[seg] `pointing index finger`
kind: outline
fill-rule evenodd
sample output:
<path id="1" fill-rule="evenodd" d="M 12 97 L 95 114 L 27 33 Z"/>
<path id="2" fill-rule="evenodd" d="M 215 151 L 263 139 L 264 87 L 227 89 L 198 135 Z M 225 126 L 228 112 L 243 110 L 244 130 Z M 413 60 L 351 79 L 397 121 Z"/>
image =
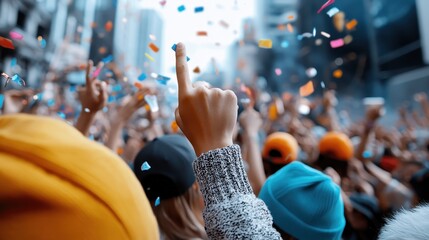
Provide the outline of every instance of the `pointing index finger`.
<path id="1" fill-rule="evenodd" d="M 179 93 L 179 97 L 183 96 L 189 92 L 192 87 L 191 84 L 187 62 L 186 51 L 185 47 L 183 43 L 178 43 L 176 47 L 176 72 L 178 83 Z"/>

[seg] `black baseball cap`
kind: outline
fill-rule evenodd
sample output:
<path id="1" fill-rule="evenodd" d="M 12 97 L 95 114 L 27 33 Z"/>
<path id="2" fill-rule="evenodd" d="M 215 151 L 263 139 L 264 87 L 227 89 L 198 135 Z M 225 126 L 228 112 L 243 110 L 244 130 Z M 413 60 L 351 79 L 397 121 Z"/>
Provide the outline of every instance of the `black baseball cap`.
<path id="1" fill-rule="evenodd" d="M 167 135 L 155 139 L 144 146 L 137 155 L 135 159 L 133 169 L 135 174 L 142 185 L 149 200 L 154 200 L 159 197 L 161 200 L 176 197 L 185 193 L 192 185 L 195 181 L 195 177 L 192 166 L 192 162 L 196 159 L 196 155 L 189 141 L 184 137 L 180 135 Z M 148 168 L 142 168 L 143 164 L 151 166 Z"/>

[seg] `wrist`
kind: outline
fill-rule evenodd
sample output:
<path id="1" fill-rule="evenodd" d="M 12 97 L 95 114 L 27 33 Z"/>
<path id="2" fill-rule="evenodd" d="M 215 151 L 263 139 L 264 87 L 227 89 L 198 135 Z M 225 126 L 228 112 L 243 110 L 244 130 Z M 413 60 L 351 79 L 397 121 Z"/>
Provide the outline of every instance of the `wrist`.
<path id="1" fill-rule="evenodd" d="M 212 150 L 219 149 L 233 145 L 233 143 L 232 139 L 230 140 L 212 141 L 211 141 L 207 143 L 201 143 L 197 145 L 194 145 L 194 149 L 197 156 L 197 157 Z"/>

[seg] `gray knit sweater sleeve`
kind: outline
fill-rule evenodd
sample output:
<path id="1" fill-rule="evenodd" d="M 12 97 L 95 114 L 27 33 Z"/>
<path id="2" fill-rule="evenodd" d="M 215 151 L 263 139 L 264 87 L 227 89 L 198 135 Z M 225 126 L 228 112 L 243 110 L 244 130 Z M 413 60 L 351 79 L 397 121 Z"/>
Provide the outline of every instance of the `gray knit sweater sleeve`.
<path id="1" fill-rule="evenodd" d="M 202 193 L 204 197 L 205 207 L 203 214 L 205 222 L 205 228 L 210 239 L 281 239 L 280 235 L 272 226 L 272 218 L 265 204 L 254 195 L 245 172 L 239 146 L 235 145 L 210 151 L 201 155 L 193 164 L 197 179 Z"/>

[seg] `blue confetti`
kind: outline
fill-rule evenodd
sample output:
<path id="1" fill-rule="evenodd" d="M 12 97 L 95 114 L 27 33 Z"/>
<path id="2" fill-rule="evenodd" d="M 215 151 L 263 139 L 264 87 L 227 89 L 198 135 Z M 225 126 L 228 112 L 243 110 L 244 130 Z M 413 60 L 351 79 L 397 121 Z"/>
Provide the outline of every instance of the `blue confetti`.
<path id="1" fill-rule="evenodd" d="M 331 9 L 327 12 L 327 15 L 330 17 L 332 17 L 339 12 L 339 9 L 335 7 Z"/>
<path id="2" fill-rule="evenodd" d="M 138 80 L 142 81 L 146 79 L 147 77 L 148 76 L 144 73 L 143 73 L 138 76 Z"/>
<path id="3" fill-rule="evenodd" d="M 178 11 L 181 12 L 182 12 L 186 9 L 184 5 L 182 5 L 178 7 Z"/>
<path id="4" fill-rule="evenodd" d="M 160 84 L 167 85 L 167 83 L 171 78 L 164 76 L 158 74 L 157 79 L 156 79 Z"/>
<path id="5" fill-rule="evenodd" d="M 160 197 L 157 197 L 154 204 L 156 208 L 160 203 Z"/>
<path id="6" fill-rule="evenodd" d="M 16 58 L 12 58 L 11 61 L 11 68 L 15 67 L 17 63 L 17 59 Z"/>
<path id="7" fill-rule="evenodd" d="M 363 158 L 367 159 L 372 157 L 373 155 L 371 151 L 364 151 L 362 155 Z"/>
<path id="8" fill-rule="evenodd" d="M 24 86 L 26 85 L 25 81 L 17 74 L 15 74 L 11 77 L 12 81 L 13 81 L 18 83 L 19 85 Z"/>
<path id="9" fill-rule="evenodd" d="M 122 86 L 119 84 L 117 84 L 112 87 L 112 91 L 117 92 L 122 90 Z"/>
<path id="10" fill-rule="evenodd" d="M 90 134 L 89 137 L 90 140 L 94 140 L 94 135 L 92 134 Z"/>
<path id="11" fill-rule="evenodd" d="M 289 46 L 289 42 L 288 41 L 284 41 L 281 43 L 281 47 L 284 48 L 288 48 Z"/>
<path id="12" fill-rule="evenodd" d="M 2 94 L 0 94 L 0 109 L 2 109 L 4 102 L 4 95 Z"/>
<path id="13" fill-rule="evenodd" d="M 108 98 L 108 103 L 111 103 L 116 101 L 116 100 L 115 96 L 109 95 Z"/>
<path id="14" fill-rule="evenodd" d="M 102 59 L 102 62 L 106 63 L 105 64 L 110 62 L 113 61 L 113 56 L 111 55 L 108 56 Z"/>
<path id="15" fill-rule="evenodd" d="M 172 49 L 174 51 L 176 51 L 177 47 L 177 44 L 173 44 Z M 187 61 L 191 60 L 190 59 L 187 55 Z"/>
<path id="16" fill-rule="evenodd" d="M 41 39 L 39 42 L 41 48 L 45 48 L 47 44 L 47 43 L 45 39 Z"/>
<path id="17" fill-rule="evenodd" d="M 76 90 L 76 86 L 75 85 L 71 85 L 69 88 L 70 93 L 71 92 L 75 92 Z"/>
<path id="18" fill-rule="evenodd" d="M 195 7 L 194 12 L 196 13 L 203 12 L 204 11 L 204 7 L 200 6 L 201 7 Z"/>
<path id="19" fill-rule="evenodd" d="M 147 162 L 146 160 L 145 163 L 144 161 L 141 167 L 141 170 L 144 171 L 146 171 L 150 169 L 151 167 Z"/>
<path id="20" fill-rule="evenodd" d="M 53 107 L 55 104 L 55 100 L 53 99 L 49 99 L 47 102 L 48 107 Z"/>
<path id="21" fill-rule="evenodd" d="M 107 113 L 109 109 L 108 108 L 107 106 L 103 108 L 102 111 L 106 113 Z"/>
<path id="22" fill-rule="evenodd" d="M 66 115 L 62 112 L 57 112 L 57 114 L 60 118 L 65 119 L 66 119 Z"/>

